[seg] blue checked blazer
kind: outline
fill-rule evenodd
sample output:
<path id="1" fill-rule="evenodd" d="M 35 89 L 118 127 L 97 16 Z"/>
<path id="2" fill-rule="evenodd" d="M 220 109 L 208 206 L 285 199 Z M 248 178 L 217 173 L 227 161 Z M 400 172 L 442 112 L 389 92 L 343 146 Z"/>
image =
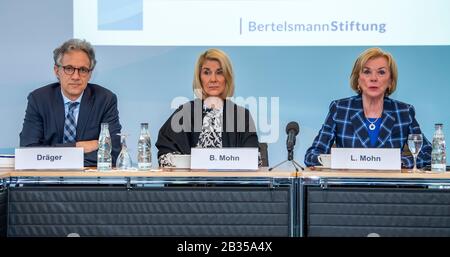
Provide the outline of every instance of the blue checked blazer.
<path id="1" fill-rule="evenodd" d="M 336 100 L 331 103 L 327 117 L 312 145 L 307 151 L 305 157 L 305 165 L 312 166 L 320 165 L 317 158 L 321 154 L 329 154 L 334 142 L 338 148 L 371 148 L 368 130 L 365 123 L 366 118 L 364 114 L 361 95 L 357 95 L 352 97 Z M 423 134 L 415 117 L 415 111 L 413 106 L 408 104 L 385 97 L 384 102 L 380 131 L 374 148 L 398 148 L 403 149 L 407 141 L 408 134 Z M 423 135 L 423 145 L 417 159 L 417 166 L 422 167 L 430 164 L 431 160 L 431 144 Z M 404 168 L 413 168 L 413 156 L 402 153 L 401 161 Z"/>

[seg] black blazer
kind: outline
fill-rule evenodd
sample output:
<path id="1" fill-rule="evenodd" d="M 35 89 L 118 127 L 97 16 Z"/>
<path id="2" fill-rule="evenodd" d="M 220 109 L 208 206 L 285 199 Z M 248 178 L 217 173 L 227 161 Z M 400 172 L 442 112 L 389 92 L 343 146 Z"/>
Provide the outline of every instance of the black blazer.
<path id="1" fill-rule="evenodd" d="M 176 152 L 183 154 L 190 154 L 191 147 L 195 147 L 198 141 L 201 131 L 203 119 L 203 103 L 200 99 L 196 99 L 185 104 L 179 107 L 171 116 L 160 129 L 156 146 L 158 149 L 158 157 L 164 154 Z M 254 122 L 248 110 L 235 104 L 232 101 L 226 100 L 223 107 L 223 122 L 222 143 L 223 147 L 258 147 L 258 139 Z M 177 122 L 183 130 L 175 132 L 172 126 L 172 121 Z"/>
<path id="2" fill-rule="evenodd" d="M 67 144 L 62 144 L 63 140 L 65 116 L 64 104 L 60 84 L 54 83 L 35 90 L 29 94 L 27 107 L 22 130 L 20 134 L 20 147 L 39 146 L 75 146 L 75 143 Z M 112 148 L 113 166 L 120 150 L 120 137 L 116 135 L 121 132 L 121 125 L 119 120 L 116 95 L 107 89 L 95 84 L 88 83 L 81 100 L 77 124 L 77 128 L 76 141 L 97 140 L 100 132 L 100 124 L 104 122 L 109 123 L 109 129 L 112 141 Z M 97 151 L 95 151 L 84 155 L 84 166 L 96 166 L 97 162 Z"/>

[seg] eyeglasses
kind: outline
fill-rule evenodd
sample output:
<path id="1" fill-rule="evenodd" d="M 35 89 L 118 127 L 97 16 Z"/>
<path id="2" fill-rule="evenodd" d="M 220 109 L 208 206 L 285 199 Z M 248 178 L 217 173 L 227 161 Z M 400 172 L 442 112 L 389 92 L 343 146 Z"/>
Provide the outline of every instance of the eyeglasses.
<path id="1" fill-rule="evenodd" d="M 72 66 L 68 65 L 69 66 L 63 66 L 59 65 L 58 67 L 62 68 L 65 74 L 69 75 L 73 75 L 77 69 L 79 75 L 84 77 L 88 75 L 91 71 L 91 69 L 84 67 L 76 68 Z"/>

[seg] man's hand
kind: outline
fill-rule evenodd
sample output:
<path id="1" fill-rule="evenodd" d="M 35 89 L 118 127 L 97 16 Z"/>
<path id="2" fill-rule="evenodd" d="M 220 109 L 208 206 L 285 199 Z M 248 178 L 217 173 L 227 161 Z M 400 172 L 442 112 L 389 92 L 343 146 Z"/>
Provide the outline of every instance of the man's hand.
<path id="1" fill-rule="evenodd" d="M 89 141 L 80 141 L 76 142 L 76 147 L 82 147 L 84 149 L 84 153 L 89 153 L 94 151 L 98 149 L 98 140 L 91 140 Z"/>

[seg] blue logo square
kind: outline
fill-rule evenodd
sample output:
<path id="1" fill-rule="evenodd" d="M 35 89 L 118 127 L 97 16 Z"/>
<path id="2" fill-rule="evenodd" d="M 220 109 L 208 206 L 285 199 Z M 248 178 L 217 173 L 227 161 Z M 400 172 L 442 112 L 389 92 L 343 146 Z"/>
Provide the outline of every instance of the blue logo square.
<path id="1" fill-rule="evenodd" d="M 98 0 L 98 30 L 143 30 L 143 0 Z"/>

